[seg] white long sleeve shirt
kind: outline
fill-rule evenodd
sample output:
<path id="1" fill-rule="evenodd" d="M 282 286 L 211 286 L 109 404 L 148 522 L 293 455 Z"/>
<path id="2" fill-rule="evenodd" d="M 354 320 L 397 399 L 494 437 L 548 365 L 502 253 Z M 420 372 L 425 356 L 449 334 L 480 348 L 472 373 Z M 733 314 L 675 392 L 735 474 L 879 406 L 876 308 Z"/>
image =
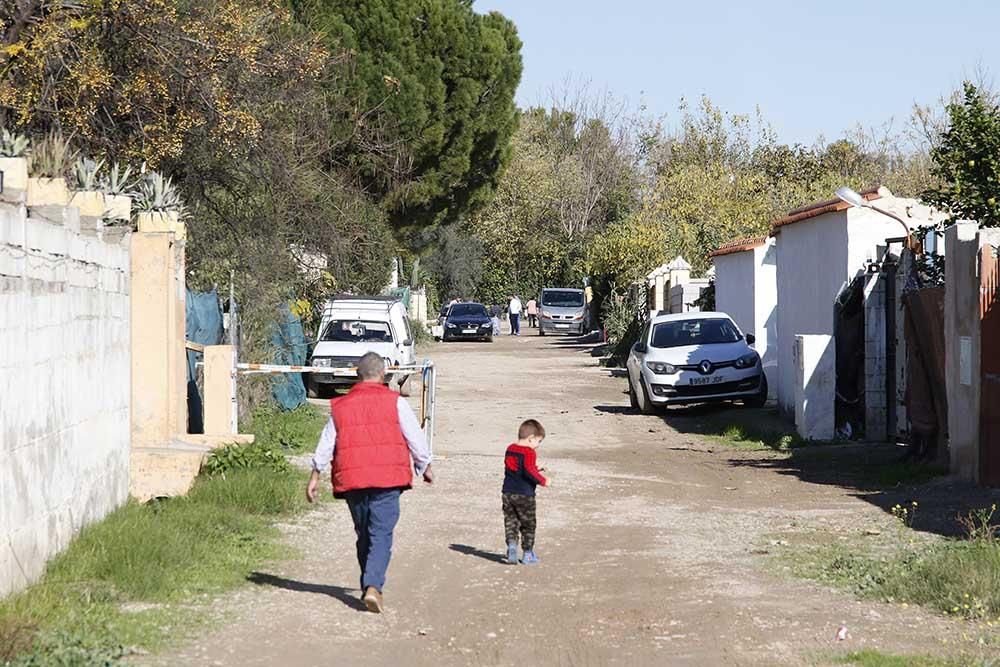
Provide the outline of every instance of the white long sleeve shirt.
<path id="1" fill-rule="evenodd" d="M 397 412 L 402 433 L 408 447 L 413 462 L 414 474 L 421 477 L 432 460 L 432 456 L 427 444 L 425 436 L 417 418 L 412 409 L 404 398 L 400 397 L 397 402 Z M 326 472 L 330 467 L 335 452 L 337 432 L 335 424 L 331 416 L 320 436 L 312 460 L 312 468 L 318 472 Z"/>

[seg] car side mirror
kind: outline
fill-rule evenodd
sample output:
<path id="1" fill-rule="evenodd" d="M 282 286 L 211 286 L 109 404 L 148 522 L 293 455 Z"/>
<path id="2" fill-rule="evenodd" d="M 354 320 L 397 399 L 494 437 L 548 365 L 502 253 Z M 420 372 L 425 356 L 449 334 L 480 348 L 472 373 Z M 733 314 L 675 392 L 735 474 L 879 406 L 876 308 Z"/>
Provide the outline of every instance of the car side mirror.
<path id="1" fill-rule="evenodd" d="M 754 345 L 756 341 L 756 338 L 754 334 L 750 333 L 749 333 L 745 335 L 745 339 L 748 345 Z"/>
<path id="2" fill-rule="evenodd" d="M 647 344 L 643 342 L 637 342 L 633 347 L 634 351 L 641 354 L 645 354 L 648 350 Z"/>
<path id="3" fill-rule="evenodd" d="M 403 346 L 409 346 L 413 345 L 413 338 L 405 340 L 402 343 Z"/>

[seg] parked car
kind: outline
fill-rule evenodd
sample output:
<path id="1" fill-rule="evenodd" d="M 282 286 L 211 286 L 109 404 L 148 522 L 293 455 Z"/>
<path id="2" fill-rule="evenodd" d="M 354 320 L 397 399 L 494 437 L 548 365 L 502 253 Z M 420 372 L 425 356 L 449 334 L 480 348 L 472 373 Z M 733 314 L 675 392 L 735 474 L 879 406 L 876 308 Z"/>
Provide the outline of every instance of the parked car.
<path id="1" fill-rule="evenodd" d="M 562 288 L 545 288 L 541 290 L 538 320 L 539 335 L 543 336 L 549 333 L 561 333 L 583 335 L 587 329 L 587 311 L 584 291 L 580 289 Z"/>
<path id="2" fill-rule="evenodd" d="M 492 342 L 493 332 L 492 320 L 485 306 L 478 303 L 463 302 L 452 305 L 449 309 L 445 319 L 443 334 L 443 340 L 447 341 L 459 339 L 472 339 Z"/>
<path id="3" fill-rule="evenodd" d="M 402 302 L 392 297 L 362 297 L 348 296 L 334 298 L 325 304 L 318 337 L 311 358 L 310 365 L 319 367 L 354 368 L 364 354 L 370 351 L 378 353 L 385 361 L 387 366 L 412 365 L 416 363 L 416 351 L 406 308 Z M 335 376 L 331 374 L 312 373 L 308 379 L 307 389 L 310 396 L 316 397 L 339 386 L 350 386 L 358 381 L 357 376 Z M 389 386 L 398 386 L 403 393 L 407 392 L 410 375 L 389 373 L 386 377 Z"/>
<path id="4" fill-rule="evenodd" d="M 761 407 L 766 403 L 768 390 L 759 355 L 750 347 L 755 342 L 753 334 L 744 335 L 728 315 L 717 312 L 657 315 L 644 325 L 627 361 L 630 401 L 631 405 L 646 414 L 668 405 L 737 400 L 750 407 Z"/>

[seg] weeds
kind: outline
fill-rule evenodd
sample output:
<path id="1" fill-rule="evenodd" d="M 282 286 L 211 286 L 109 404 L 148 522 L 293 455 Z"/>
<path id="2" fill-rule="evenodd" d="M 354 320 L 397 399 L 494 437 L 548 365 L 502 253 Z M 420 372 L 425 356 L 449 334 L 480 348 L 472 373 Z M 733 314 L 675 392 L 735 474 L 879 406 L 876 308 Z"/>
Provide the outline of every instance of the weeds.
<path id="1" fill-rule="evenodd" d="M 272 405 L 259 408 L 253 412 L 249 431 L 255 434 L 255 443 L 261 446 L 274 448 L 289 455 L 312 451 L 329 417 L 327 413 L 312 405 L 307 404 L 290 411 L 283 411 Z"/>
<path id="2" fill-rule="evenodd" d="M 904 530 L 900 531 L 898 541 L 882 554 L 844 546 L 818 547 L 814 553 L 817 558 L 798 563 L 799 574 L 851 590 L 858 596 L 879 599 L 886 602 L 924 605 L 944 614 L 982 623 L 988 627 L 1000 627 L 1000 541 L 996 537 L 997 526 L 992 523 L 995 508 L 972 511 L 960 519 L 970 538 L 965 540 L 931 541 L 914 541 L 910 529 L 918 504 L 912 503 L 907 507 L 896 505 L 891 511 Z"/>

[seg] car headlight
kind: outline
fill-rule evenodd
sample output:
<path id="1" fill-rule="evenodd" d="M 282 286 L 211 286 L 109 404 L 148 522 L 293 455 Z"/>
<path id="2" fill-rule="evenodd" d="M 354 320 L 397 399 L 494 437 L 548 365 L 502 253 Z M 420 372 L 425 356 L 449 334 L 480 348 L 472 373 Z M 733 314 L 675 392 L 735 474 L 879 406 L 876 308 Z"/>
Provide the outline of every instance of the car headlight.
<path id="1" fill-rule="evenodd" d="M 457 325 L 453 323 L 449 322 L 446 325 L 447 328 L 457 328 Z"/>
<path id="2" fill-rule="evenodd" d="M 326 358 L 320 357 L 318 358 L 313 358 L 312 363 L 314 367 L 332 367 L 332 358 Z"/>
<path id="3" fill-rule="evenodd" d="M 573 319 L 576 320 L 582 320 L 583 318 L 583 314 L 576 314 L 578 315 L 574 315 Z"/>
<path id="4" fill-rule="evenodd" d="M 542 310 L 539 314 L 540 317 L 544 319 L 550 319 L 551 317 L 550 313 L 543 311 Z"/>
<path id="5" fill-rule="evenodd" d="M 482 323 L 479 328 L 490 328 L 492 327 L 492 323 L 488 322 L 484 323 Z"/>
<path id="6" fill-rule="evenodd" d="M 655 374 L 660 375 L 670 375 L 676 373 L 677 369 L 674 365 L 667 363 L 651 361 L 647 361 L 645 366 Z"/>
<path id="7" fill-rule="evenodd" d="M 755 367 L 758 361 L 758 355 L 755 353 L 750 353 L 741 357 L 735 361 L 735 368 L 742 369 Z"/>

